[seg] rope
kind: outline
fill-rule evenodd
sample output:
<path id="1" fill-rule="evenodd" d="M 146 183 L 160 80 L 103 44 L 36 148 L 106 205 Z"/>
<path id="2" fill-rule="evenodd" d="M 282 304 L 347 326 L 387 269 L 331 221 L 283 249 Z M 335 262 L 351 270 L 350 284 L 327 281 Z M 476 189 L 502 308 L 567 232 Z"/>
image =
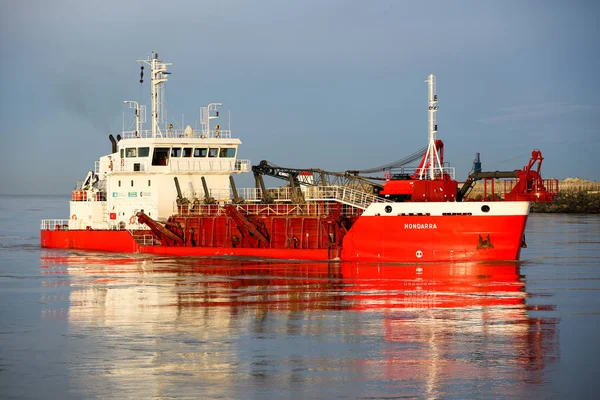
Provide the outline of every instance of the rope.
<path id="1" fill-rule="evenodd" d="M 377 167 L 362 170 L 358 170 L 359 173 L 372 173 L 379 172 L 403 166 L 416 160 L 422 157 L 424 153 L 427 149 L 427 146 L 418 150 L 410 155 L 396 161 Z"/>

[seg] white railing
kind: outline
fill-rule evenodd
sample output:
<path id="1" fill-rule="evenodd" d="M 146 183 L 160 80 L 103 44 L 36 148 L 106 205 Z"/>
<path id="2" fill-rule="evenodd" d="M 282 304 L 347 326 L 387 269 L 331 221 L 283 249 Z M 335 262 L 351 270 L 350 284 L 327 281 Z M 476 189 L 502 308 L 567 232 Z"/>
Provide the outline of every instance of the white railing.
<path id="1" fill-rule="evenodd" d="M 72 196 L 71 201 L 84 202 L 107 201 L 107 194 L 105 188 L 105 184 L 103 189 L 97 190 L 96 189 L 92 190 L 87 190 L 85 191 L 81 190 L 81 185 L 78 180 L 78 188 L 72 192 Z"/>
<path id="2" fill-rule="evenodd" d="M 212 130 L 207 133 L 206 134 L 200 131 L 195 130 L 194 133 L 195 137 L 204 138 L 224 138 L 228 139 L 231 138 L 231 131 L 229 130 Z"/>
<path id="3" fill-rule="evenodd" d="M 275 202 L 290 202 L 292 198 L 291 195 L 291 189 L 288 187 L 279 187 L 275 188 L 268 188 L 267 193 L 271 198 Z M 246 202 L 260 202 L 262 198 L 262 193 L 261 189 L 257 188 L 242 188 L 237 191 L 242 199 L 243 198 Z"/>
<path id="4" fill-rule="evenodd" d="M 319 203 L 341 203 L 349 208 L 344 210 L 345 215 L 353 215 L 363 211 L 372 203 L 390 202 L 389 200 L 345 186 L 302 186 L 302 193 L 306 203 L 300 204 L 294 202 L 291 187 L 268 188 L 267 194 L 273 202 L 268 206 L 273 208 L 273 213 L 277 215 L 287 215 L 296 212 L 289 209 L 290 205 L 296 207 L 297 215 L 322 215 L 324 210 L 318 211 Z M 173 213 L 178 214 L 199 214 L 218 215 L 222 213 L 221 207 L 230 202 L 233 197 L 231 189 L 220 190 L 216 189 L 210 189 L 210 196 L 215 200 L 216 204 L 204 204 L 204 190 L 198 190 L 185 193 L 185 198 L 192 202 L 182 206 L 173 201 Z M 244 207 L 257 207 L 262 198 L 261 188 L 241 188 L 238 193 L 245 203 L 237 206 Z M 261 205 L 260 209 L 263 210 L 265 205 Z M 311 207 L 317 207 L 312 212 Z M 252 213 L 246 209 L 246 213 Z"/>
<path id="5" fill-rule="evenodd" d="M 144 224 L 129 224 L 111 220 L 106 221 L 106 217 L 103 222 L 93 222 L 82 220 L 60 219 L 41 219 L 40 230 L 86 230 L 90 226 L 97 230 L 101 229 L 104 230 L 123 230 L 129 227 L 129 229 L 142 230 L 150 231 L 150 228 Z"/>
<path id="6" fill-rule="evenodd" d="M 123 139 L 145 138 L 151 138 L 152 136 L 152 131 L 150 130 L 142 130 L 138 132 L 134 130 L 130 131 L 122 131 L 121 135 Z"/>
<path id="7" fill-rule="evenodd" d="M 231 139 L 231 131 L 226 129 L 222 129 L 220 130 L 212 130 L 206 133 L 205 133 L 200 130 L 192 130 L 192 138 L 214 138 Z M 177 129 L 170 129 L 160 129 L 156 136 L 162 138 L 187 138 L 185 130 Z M 125 139 L 148 138 L 152 138 L 152 130 L 142 130 L 138 132 L 133 130 L 131 131 L 122 131 L 121 136 Z"/>
<path id="8" fill-rule="evenodd" d="M 42 219 L 41 222 L 40 229 L 43 230 L 68 230 L 69 224 L 69 220 L 67 219 Z"/>
<path id="9" fill-rule="evenodd" d="M 249 172 L 251 168 L 251 164 L 250 160 L 220 159 L 204 159 L 200 160 L 192 158 L 171 158 L 169 162 L 171 171 L 176 172 Z"/>
<path id="10" fill-rule="evenodd" d="M 172 172 L 214 172 L 221 173 L 248 172 L 252 169 L 250 160 L 223 159 L 189 158 L 178 158 L 170 157 L 167 168 Z M 124 161 L 112 169 L 118 172 L 139 172 L 149 171 L 150 163 L 148 160 L 143 162 L 133 158 L 128 159 L 121 159 Z M 138 164 L 139 167 L 134 168 L 134 164 Z"/>
<path id="11" fill-rule="evenodd" d="M 375 202 L 389 202 L 389 201 L 375 195 L 367 193 L 344 186 L 308 186 L 304 195 L 305 199 L 314 201 L 323 200 L 335 200 L 364 210 L 371 204 Z"/>
<path id="12" fill-rule="evenodd" d="M 434 177 L 435 179 L 439 179 L 446 175 L 450 177 L 451 179 L 455 179 L 455 168 L 446 166 L 441 169 L 437 168 L 433 169 Z M 423 179 L 430 179 L 430 172 L 429 168 L 415 168 L 414 173 L 417 177 L 423 170 Z"/>
<path id="13" fill-rule="evenodd" d="M 303 204 L 280 203 L 266 204 L 249 203 L 235 205 L 236 209 L 246 215 L 283 216 L 322 216 L 330 214 L 334 208 L 338 207 L 339 203 L 335 201 L 326 201 L 322 202 L 310 202 Z M 225 207 L 220 204 L 209 205 L 204 204 L 191 205 L 177 207 L 176 213 L 180 215 L 203 215 L 218 216 L 225 215 Z M 342 214 L 347 216 L 350 215 L 360 215 L 363 211 L 356 207 L 342 204 Z"/>
<path id="14" fill-rule="evenodd" d="M 327 203 L 341 203 L 349 208 L 344 210 L 345 215 L 353 215 L 366 209 L 373 202 L 389 202 L 389 200 L 344 186 L 303 186 L 302 193 L 306 203 L 302 204 L 294 203 L 291 188 L 287 187 L 269 188 L 267 194 L 273 202 L 266 211 L 261 211 L 260 213 L 269 213 L 271 208 L 273 214 L 278 215 L 296 214 L 301 215 L 323 215 L 323 210 L 317 209 L 323 205 L 316 202 Z M 216 204 L 210 205 L 203 203 L 204 190 L 195 190 L 192 197 L 188 191 L 185 198 L 197 200 L 183 206 L 173 203 L 173 211 L 177 214 L 201 214 L 218 215 L 222 213 L 221 207 L 233 198 L 233 194 L 230 189 L 224 190 L 210 190 L 210 196 L 215 200 Z M 262 198 L 261 189 L 253 188 L 242 188 L 238 192 L 245 203 L 237 207 L 246 207 L 246 213 L 253 214 L 249 208 L 257 207 Z M 265 210 L 265 205 L 260 205 L 259 210 Z M 290 210 L 290 206 L 297 207 Z"/>
<path id="15" fill-rule="evenodd" d="M 414 167 L 396 167 L 391 169 L 390 173 L 392 177 L 395 175 L 399 175 L 418 176 L 422 170 L 424 174 L 424 179 L 428 179 L 430 175 L 429 174 L 429 167 L 422 168 Z M 441 179 L 443 174 L 448 175 L 453 179 L 455 179 L 455 168 L 450 166 L 445 162 L 441 171 L 437 168 L 434 169 L 434 176 Z"/>
<path id="16" fill-rule="evenodd" d="M 344 186 L 302 186 L 301 190 L 306 201 L 323 201 L 334 200 L 351 206 L 360 208 L 364 210 L 373 202 L 388 202 L 390 201 L 377 196 Z M 290 187 L 280 187 L 278 188 L 271 188 L 267 189 L 267 194 L 272 198 L 274 202 L 292 202 L 292 193 Z M 244 188 L 239 190 L 240 195 L 246 202 L 257 202 L 261 201 L 262 195 L 261 190 L 256 188 Z"/>
<path id="17" fill-rule="evenodd" d="M 131 230 L 130 232 L 134 240 L 139 244 L 143 246 L 154 246 L 162 244 L 153 236 L 154 235 L 144 233 L 140 234 L 141 233 L 135 233 Z"/>
<path id="18" fill-rule="evenodd" d="M 235 167 L 235 171 L 244 172 L 250 172 L 251 170 L 251 161 L 249 160 L 236 160 Z"/>

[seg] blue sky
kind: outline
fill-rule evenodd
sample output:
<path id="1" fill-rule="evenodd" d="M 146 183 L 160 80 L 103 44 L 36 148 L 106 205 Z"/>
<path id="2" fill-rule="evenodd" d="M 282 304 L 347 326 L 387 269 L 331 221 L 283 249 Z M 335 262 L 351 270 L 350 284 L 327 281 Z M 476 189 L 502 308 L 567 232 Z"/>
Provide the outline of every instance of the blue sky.
<path id="1" fill-rule="evenodd" d="M 1 52 L 0 127 L 3 155 L 0 159 L 0 194 L 66 194 L 94 167 L 93 161 L 110 151 L 109 133 L 120 133 L 125 100 L 139 100 L 149 105 L 149 80 L 140 88 L 137 60 L 156 50 L 162 59 L 174 63 L 167 89 L 167 109 L 174 122 L 196 125 L 200 106 L 222 101 L 231 112 L 232 130 L 243 142 L 238 157 L 257 163 L 264 158 L 282 166 L 320 168 L 337 171 L 368 168 L 399 159 L 427 144 L 427 74 L 436 73 L 441 108 L 438 114 L 439 138 L 445 141 L 445 158 L 456 168 L 458 180 L 466 178 L 476 151 L 481 153 L 484 170 L 513 170 L 526 164 L 532 149 L 540 148 L 544 155 L 543 177 L 600 179 L 597 154 L 600 149 L 598 25 L 600 6 L 595 1 L 274 1 L 63 1 L 1 0 L 0 5 L 0 48 Z M 250 186 L 253 180 L 244 178 L 239 186 Z"/>

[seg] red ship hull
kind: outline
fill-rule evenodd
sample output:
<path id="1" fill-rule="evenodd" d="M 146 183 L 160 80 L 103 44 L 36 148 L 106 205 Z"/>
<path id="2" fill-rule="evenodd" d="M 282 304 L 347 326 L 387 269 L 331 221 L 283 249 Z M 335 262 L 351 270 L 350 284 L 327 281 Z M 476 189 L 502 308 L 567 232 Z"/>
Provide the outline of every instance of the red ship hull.
<path id="1" fill-rule="evenodd" d="M 139 245 L 133 238 L 129 231 L 123 230 L 59 230 L 43 229 L 41 232 L 41 247 L 46 248 L 87 250 L 96 251 L 105 251 L 121 253 L 132 253 L 139 252 Z"/>
<path id="2" fill-rule="evenodd" d="M 427 216 L 427 223 L 422 223 L 422 217 L 391 217 L 363 216 L 359 218 L 345 237 L 341 258 L 345 261 L 354 261 L 437 262 L 468 261 L 502 260 L 507 261 L 519 259 L 523 236 L 527 219 L 526 215 L 509 216 Z"/>
<path id="3" fill-rule="evenodd" d="M 385 216 L 360 216 L 345 235 L 341 246 L 318 245 L 313 248 L 303 248 L 302 242 L 295 248 L 288 247 L 293 242 L 286 240 L 275 242 L 269 247 L 244 247 L 243 243 L 234 246 L 224 240 L 209 246 L 198 246 L 185 242 L 183 246 L 140 245 L 128 230 L 60 230 L 42 229 L 41 234 L 41 246 L 45 248 L 72 249 L 178 256 L 222 256 L 267 258 L 297 260 L 334 260 L 368 262 L 437 262 L 501 260 L 518 260 L 520 252 L 527 215 L 505 216 L 427 216 L 427 223 L 422 223 L 422 217 Z M 287 228 L 285 232 L 274 231 L 269 233 L 271 237 L 290 235 Z M 228 226 L 228 217 L 223 216 L 216 219 L 224 219 L 216 225 Z M 302 218 L 296 217 L 287 217 L 290 226 Z M 271 223 L 271 227 L 286 226 L 282 224 Z M 133 231 L 133 233 L 147 233 L 150 231 Z M 305 231 L 310 235 L 317 236 L 314 232 Z"/>

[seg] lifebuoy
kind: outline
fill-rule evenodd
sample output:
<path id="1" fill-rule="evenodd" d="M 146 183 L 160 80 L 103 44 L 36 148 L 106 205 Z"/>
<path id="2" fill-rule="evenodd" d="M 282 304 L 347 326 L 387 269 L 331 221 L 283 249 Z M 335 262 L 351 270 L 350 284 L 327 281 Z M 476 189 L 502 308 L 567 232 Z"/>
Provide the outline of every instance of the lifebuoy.
<path id="1" fill-rule="evenodd" d="M 109 164 L 109 166 L 108 166 L 111 171 L 113 170 L 113 164 L 112 159 Z"/>
<path id="2" fill-rule="evenodd" d="M 132 216 L 129 221 L 130 223 L 131 224 L 132 224 L 136 223 L 136 217 L 134 216 Z"/>
<path id="3" fill-rule="evenodd" d="M 72 220 L 77 220 L 77 218 L 76 214 L 73 214 L 71 217 Z"/>

